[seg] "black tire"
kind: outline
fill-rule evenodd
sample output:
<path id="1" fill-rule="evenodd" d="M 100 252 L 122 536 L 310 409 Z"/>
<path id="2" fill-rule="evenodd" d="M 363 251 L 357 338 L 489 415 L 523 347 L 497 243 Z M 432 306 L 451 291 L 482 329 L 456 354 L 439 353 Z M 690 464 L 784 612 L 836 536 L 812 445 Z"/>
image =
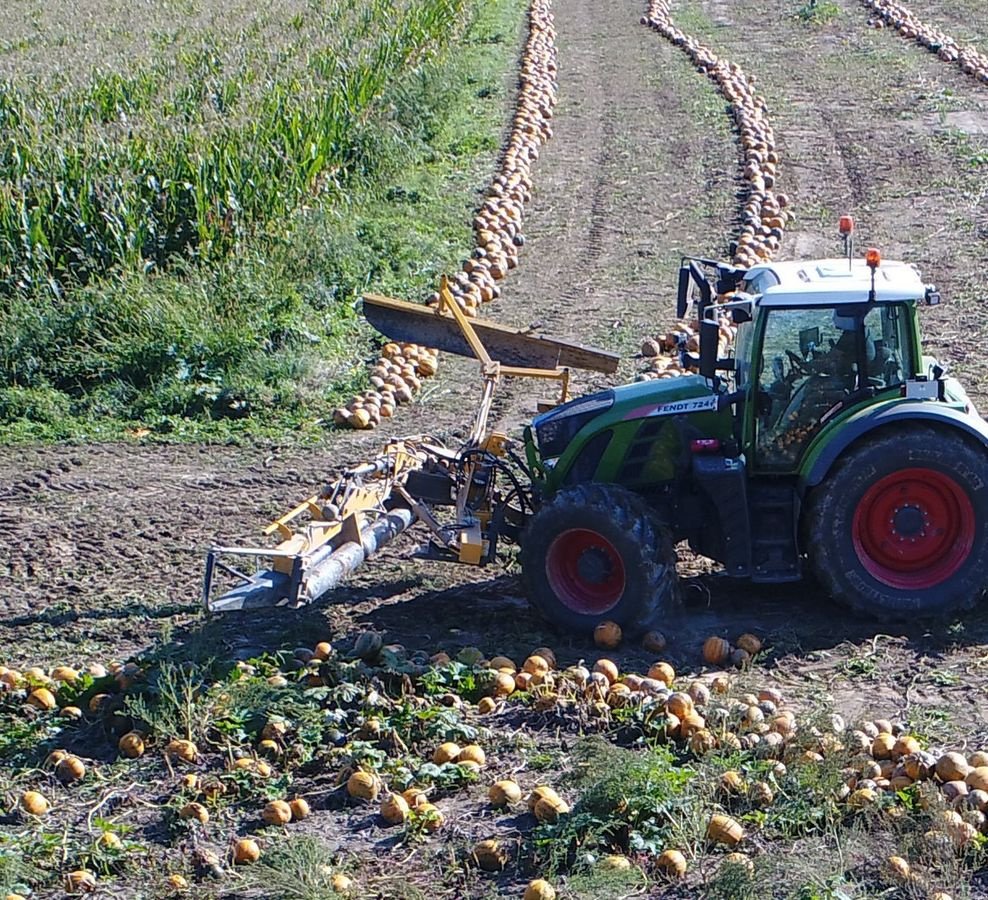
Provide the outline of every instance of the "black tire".
<path id="1" fill-rule="evenodd" d="M 520 555 L 523 577 L 530 603 L 546 618 L 561 629 L 587 632 L 606 619 L 616 622 L 631 635 L 645 630 L 678 599 L 678 581 L 675 568 L 676 559 L 669 534 L 638 495 L 616 485 L 585 484 L 561 492 L 532 515 L 521 537 Z"/>
<path id="2" fill-rule="evenodd" d="M 806 535 L 810 563 L 815 575 L 837 601 L 860 613 L 885 617 L 934 617 L 972 607 L 988 588 L 985 561 L 988 557 L 988 454 L 958 433 L 916 425 L 905 431 L 883 433 L 848 451 L 808 498 Z"/>

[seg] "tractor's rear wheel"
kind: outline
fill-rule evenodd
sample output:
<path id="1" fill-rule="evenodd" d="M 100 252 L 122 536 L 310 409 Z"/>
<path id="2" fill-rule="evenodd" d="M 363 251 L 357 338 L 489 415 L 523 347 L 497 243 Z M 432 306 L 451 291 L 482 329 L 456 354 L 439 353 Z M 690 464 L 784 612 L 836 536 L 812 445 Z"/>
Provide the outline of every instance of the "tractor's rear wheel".
<path id="1" fill-rule="evenodd" d="M 531 604 L 555 625 L 568 630 L 591 630 L 603 620 L 615 621 L 631 634 L 646 629 L 677 598 L 678 584 L 675 569 L 675 555 L 669 534 L 646 505 L 636 494 L 614 485 L 588 484 L 562 491 L 533 515 L 521 536 L 520 557 L 524 581 Z"/>
<path id="2" fill-rule="evenodd" d="M 838 601 L 856 610 L 878 616 L 937 615 L 973 606 L 988 587 L 984 561 L 988 556 L 988 481 L 984 476 L 986 455 L 958 434 L 916 426 L 904 433 L 882 435 L 846 453 L 823 483 L 810 494 L 808 509 L 810 562 L 816 574 Z"/>

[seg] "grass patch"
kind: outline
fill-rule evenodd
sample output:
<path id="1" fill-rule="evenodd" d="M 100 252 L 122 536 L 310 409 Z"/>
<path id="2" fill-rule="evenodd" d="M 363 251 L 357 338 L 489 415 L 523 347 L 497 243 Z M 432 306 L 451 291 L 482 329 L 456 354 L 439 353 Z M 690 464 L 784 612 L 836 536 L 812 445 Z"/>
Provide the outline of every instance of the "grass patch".
<path id="1" fill-rule="evenodd" d="M 477 191 L 494 162 L 503 125 L 507 72 L 513 67 L 523 7 L 519 0 L 503 0 L 479 9 L 449 51 L 424 61 L 387 86 L 379 114 L 362 123 L 362 144 L 354 162 L 362 171 L 345 193 L 312 198 L 304 208 L 238 238 L 235 253 L 206 263 L 179 261 L 157 275 L 126 269 L 59 295 L 45 286 L 11 297 L 0 312 L 0 418 L 7 440 L 116 438 L 129 432 L 168 439 L 237 439 L 292 434 L 300 441 L 318 439 L 334 405 L 361 383 L 372 336 L 353 311 L 353 300 L 368 287 L 413 298 L 431 290 L 439 273 L 455 266 L 473 245 L 469 222 Z"/>

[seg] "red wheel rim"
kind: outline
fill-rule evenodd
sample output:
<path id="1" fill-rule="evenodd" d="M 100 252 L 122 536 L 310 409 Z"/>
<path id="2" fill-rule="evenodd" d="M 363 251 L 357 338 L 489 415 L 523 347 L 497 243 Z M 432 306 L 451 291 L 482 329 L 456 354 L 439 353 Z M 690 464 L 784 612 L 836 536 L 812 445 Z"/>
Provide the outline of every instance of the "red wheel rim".
<path id="1" fill-rule="evenodd" d="M 555 538 L 547 552 L 545 566 L 547 579 L 552 590 L 561 603 L 574 612 L 587 615 L 600 615 L 612 609 L 622 597 L 626 582 L 624 565 L 620 555 L 612 543 L 597 532 L 589 529 L 569 529 Z"/>
<path id="2" fill-rule="evenodd" d="M 855 511 L 852 526 L 853 545 L 861 564 L 872 577 L 890 587 L 903 590 L 929 589 L 943 583 L 960 569 L 971 553 L 976 532 L 976 518 L 970 498 L 952 477 L 935 470 L 924 468 L 909 468 L 890 474 L 872 485 L 861 499 Z"/>

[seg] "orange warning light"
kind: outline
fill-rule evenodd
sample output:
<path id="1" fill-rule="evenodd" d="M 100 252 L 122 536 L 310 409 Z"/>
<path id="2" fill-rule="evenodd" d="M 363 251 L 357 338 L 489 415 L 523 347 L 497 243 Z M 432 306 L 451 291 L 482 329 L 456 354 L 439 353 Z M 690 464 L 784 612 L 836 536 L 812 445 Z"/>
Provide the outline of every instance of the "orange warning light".
<path id="1" fill-rule="evenodd" d="M 854 223 L 853 218 L 849 215 L 842 215 L 839 220 L 839 233 L 844 236 L 847 236 L 853 233 L 854 227 Z"/>
<path id="2" fill-rule="evenodd" d="M 866 253 L 865 258 L 866 264 L 873 270 L 878 268 L 881 263 L 881 255 L 878 249 L 874 248 L 869 248 Z"/>

